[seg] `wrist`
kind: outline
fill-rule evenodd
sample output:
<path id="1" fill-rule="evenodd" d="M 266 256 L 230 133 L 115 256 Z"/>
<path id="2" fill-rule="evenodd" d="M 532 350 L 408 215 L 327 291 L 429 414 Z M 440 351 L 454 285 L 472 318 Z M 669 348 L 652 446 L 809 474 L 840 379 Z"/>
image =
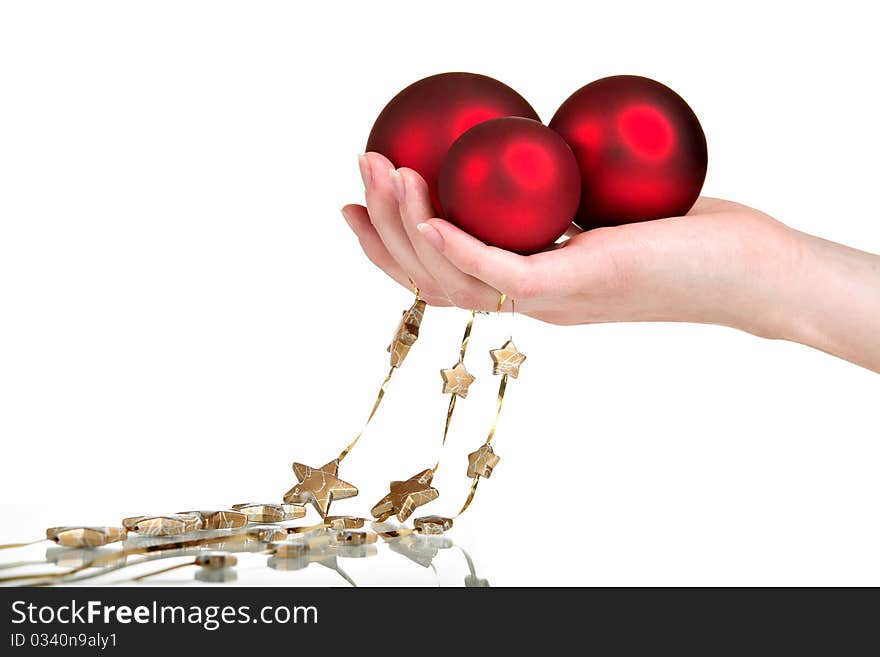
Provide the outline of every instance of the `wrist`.
<path id="1" fill-rule="evenodd" d="M 880 324 L 880 257 L 800 232 L 792 231 L 797 237 L 802 255 L 798 274 L 787 305 L 788 319 L 783 338 L 813 347 L 880 372 L 880 351 L 876 337 Z"/>
<path id="2" fill-rule="evenodd" d="M 730 326 L 764 338 L 792 340 L 802 330 L 800 312 L 802 306 L 799 300 L 805 294 L 803 270 L 804 262 L 809 259 L 805 235 L 761 213 L 748 216 L 738 216 L 735 220 L 740 230 L 725 231 L 732 243 L 725 246 L 723 250 L 728 257 L 715 259 L 707 265 L 713 274 L 709 282 L 713 286 L 719 278 L 726 283 L 721 286 L 722 294 L 714 308 L 712 323 Z M 726 268 L 719 267 L 719 260 L 729 263 Z"/>

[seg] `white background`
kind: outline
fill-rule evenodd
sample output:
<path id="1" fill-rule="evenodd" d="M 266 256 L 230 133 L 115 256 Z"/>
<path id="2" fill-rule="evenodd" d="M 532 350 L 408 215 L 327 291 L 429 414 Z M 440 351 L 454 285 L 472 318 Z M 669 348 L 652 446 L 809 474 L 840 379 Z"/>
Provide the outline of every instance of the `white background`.
<path id="1" fill-rule="evenodd" d="M 495 76 L 525 94 L 546 122 L 569 93 L 595 78 L 618 73 L 647 74 L 675 88 L 696 110 L 709 140 L 710 168 L 704 192 L 758 207 L 799 229 L 880 253 L 880 226 L 874 201 L 879 147 L 876 24 L 859 2 L 781 9 L 742 1 L 724 11 L 709 3 L 412 3 L 236 3 L 216 2 L 8 2 L 0 9 L 0 502 L 7 505 L 0 541 L 36 538 L 47 524 L 116 523 L 121 516 L 278 499 L 293 484 L 292 460 L 321 466 L 359 430 L 386 369 L 388 337 L 410 297 L 367 262 L 337 210 L 363 197 L 355 159 L 380 108 L 403 86 L 432 73 L 463 69 Z M 879 584 L 878 375 L 799 345 L 767 341 L 721 327 L 661 324 L 554 327 L 528 319 L 478 318 L 467 362 L 479 379 L 459 409 L 435 484 L 442 494 L 425 512 L 452 513 L 466 494 L 465 455 L 481 443 L 491 420 L 497 383 L 487 355 L 512 332 L 529 361 L 511 384 L 495 444 L 502 461 L 453 532 L 492 584 L 675 585 Z M 446 410 L 438 370 L 454 363 L 466 311 L 433 310 L 426 317 L 420 342 L 395 380 L 379 416 L 342 471 L 362 494 L 335 507 L 338 513 L 366 514 L 390 481 L 434 464 Z M 402 567 L 393 583 L 422 583 Z"/>

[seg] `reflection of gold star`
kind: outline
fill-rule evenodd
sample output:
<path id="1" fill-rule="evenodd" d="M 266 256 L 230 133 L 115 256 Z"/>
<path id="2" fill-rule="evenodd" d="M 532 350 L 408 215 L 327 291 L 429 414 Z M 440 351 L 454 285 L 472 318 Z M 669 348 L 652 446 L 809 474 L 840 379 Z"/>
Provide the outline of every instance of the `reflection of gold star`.
<path id="1" fill-rule="evenodd" d="M 477 450 L 468 455 L 468 460 L 469 464 L 467 472 L 467 476 L 472 478 L 478 476 L 485 478 L 489 478 L 494 468 L 500 460 L 500 457 L 494 454 L 492 447 L 488 444 L 484 444 Z"/>
<path id="2" fill-rule="evenodd" d="M 475 381 L 475 377 L 468 373 L 463 363 L 459 362 L 453 368 L 441 370 L 441 376 L 443 380 L 443 393 L 457 395 L 463 398 L 467 396 L 469 386 Z"/>
<path id="3" fill-rule="evenodd" d="M 404 522 L 417 507 L 425 504 L 437 498 L 439 494 L 437 490 L 429 486 L 434 476 L 433 470 L 427 469 L 404 481 L 392 481 L 390 487 L 390 492 L 372 508 L 371 513 L 377 520 L 382 521 L 395 514 L 400 522 Z"/>
<path id="4" fill-rule="evenodd" d="M 284 495 L 285 503 L 301 504 L 311 502 L 323 519 L 327 514 L 331 503 L 334 499 L 346 499 L 357 495 L 358 491 L 356 487 L 338 478 L 338 460 L 334 460 L 319 468 L 315 468 L 299 463 L 294 463 L 292 467 L 299 483 Z"/>
<path id="5" fill-rule="evenodd" d="M 514 378 L 518 378 L 519 370 L 522 363 L 526 360 L 526 356 L 518 351 L 512 339 L 510 339 L 499 349 L 489 351 L 493 362 L 493 374 L 498 375 L 509 375 Z"/>
<path id="6" fill-rule="evenodd" d="M 415 518 L 413 523 L 415 528 L 423 534 L 430 535 L 441 534 L 452 528 L 454 519 L 436 515 L 430 515 L 417 518 Z"/>
<path id="7" fill-rule="evenodd" d="M 416 534 L 411 534 L 397 538 L 393 538 L 387 541 L 387 545 L 392 551 L 402 555 L 425 568 L 429 568 L 440 550 L 436 543 Z"/>
<path id="8" fill-rule="evenodd" d="M 416 300 L 412 307 L 404 311 L 394 337 L 387 350 L 390 354 L 391 366 L 395 368 L 400 366 L 408 354 L 410 349 L 418 338 L 420 325 L 423 318 L 426 305 L 423 300 Z"/>

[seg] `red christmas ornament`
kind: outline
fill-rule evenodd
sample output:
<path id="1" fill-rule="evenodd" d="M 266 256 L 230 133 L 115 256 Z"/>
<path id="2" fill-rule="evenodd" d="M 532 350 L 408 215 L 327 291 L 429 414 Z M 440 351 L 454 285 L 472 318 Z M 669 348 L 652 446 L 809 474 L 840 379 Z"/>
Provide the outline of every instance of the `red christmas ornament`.
<path id="1" fill-rule="evenodd" d="M 437 193 L 437 179 L 444 156 L 454 141 L 472 126 L 489 119 L 507 116 L 519 116 L 539 120 L 536 113 L 526 100 L 510 87 L 490 77 L 469 73 L 457 72 L 439 74 L 417 81 L 397 94 L 380 113 L 369 136 L 365 150 L 383 154 L 397 167 L 408 167 L 418 172 L 427 182 L 435 209 L 440 210 Z"/>
<path id="2" fill-rule="evenodd" d="M 587 229 L 682 215 L 689 211 L 700 194 L 707 168 L 707 148 L 705 136 L 696 115 L 681 97 L 663 84 L 647 78 L 627 75 L 600 79 L 579 89 L 562 104 L 550 123 L 550 127 L 559 133 L 571 147 L 578 161 L 582 182 L 581 202 L 575 221 L 581 228 Z"/>
<path id="3" fill-rule="evenodd" d="M 506 117 L 485 121 L 465 132 L 450 148 L 443 162 L 439 177 L 439 199 L 446 218 L 485 243 L 521 253 L 535 252 L 553 243 L 569 226 L 578 206 L 581 185 L 577 162 L 570 148 L 558 134 L 536 121 L 523 118 Z"/>

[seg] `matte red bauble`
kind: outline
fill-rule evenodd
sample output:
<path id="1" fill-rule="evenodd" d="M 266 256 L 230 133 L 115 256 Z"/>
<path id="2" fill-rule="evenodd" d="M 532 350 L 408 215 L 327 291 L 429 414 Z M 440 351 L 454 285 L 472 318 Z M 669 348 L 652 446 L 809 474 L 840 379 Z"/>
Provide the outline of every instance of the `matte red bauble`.
<path id="1" fill-rule="evenodd" d="M 570 145 L 578 161 L 582 182 L 581 200 L 575 223 L 586 229 L 682 215 L 688 212 L 698 197 L 704 181 L 707 167 L 707 148 L 705 136 L 696 115 L 679 95 L 659 82 L 639 76 L 615 76 L 598 80 L 583 87 L 567 99 L 557 111 L 550 124 Z"/>
<path id="2" fill-rule="evenodd" d="M 435 209 L 440 210 L 437 194 L 437 179 L 442 161 L 452 143 L 467 130 L 482 121 L 505 116 L 519 116 L 538 120 L 537 114 L 525 99 L 510 87 L 490 77 L 470 73 L 456 72 L 434 75 L 414 83 L 397 94 L 380 113 L 369 136 L 365 150 L 381 153 L 397 167 L 408 167 L 418 172 L 427 182 Z"/>
<path id="3" fill-rule="evenodd" d="M 485 121 L 465 132 L 450 148 L 443 162 L 439 177 L 439 199 L 446 218 L 467 232 L 488 244 L 521 253 L 535 252 L 553 243 L 569 226 L 578 207 L 581 185 L 577 162 L 570 148 L 559 135 L 540 123 L 529 119 L 508 117 Z"/>

